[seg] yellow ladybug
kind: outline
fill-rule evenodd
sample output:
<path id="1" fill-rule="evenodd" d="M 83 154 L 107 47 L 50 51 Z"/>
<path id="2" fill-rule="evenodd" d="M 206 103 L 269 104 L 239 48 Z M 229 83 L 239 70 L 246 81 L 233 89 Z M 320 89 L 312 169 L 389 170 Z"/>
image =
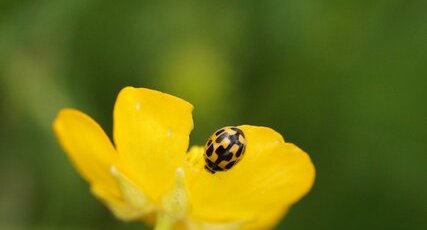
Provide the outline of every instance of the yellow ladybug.
<path id="1" fill-rule="evenodd" d="M 246 145 L 246 141 L 245 136 L 242 130 L 236 127 L 231 126 L 225 127 L 218 130 L 211 136 L 205 146 L 205 151 L 204 158 L 206 163 L 205 168 L 207 171 L 213 174 L 219 171 L 226 171 L 230 169 L 241 160 L 244 154 L 245 149 Z"/>

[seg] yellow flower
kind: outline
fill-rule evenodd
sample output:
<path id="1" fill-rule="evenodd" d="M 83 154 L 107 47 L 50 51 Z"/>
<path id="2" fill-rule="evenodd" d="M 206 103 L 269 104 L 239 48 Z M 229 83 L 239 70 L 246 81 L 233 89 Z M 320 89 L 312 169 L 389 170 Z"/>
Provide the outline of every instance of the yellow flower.
<path id="1" fill-rule="evenodd" d="M 310 190 L 314 181 L 315 170 L 308 155 L 294 144 L 285 142 L 280 134 L 269 128 L 246 125 L 238 126 L 246 136 L 246 148 L 244 158 L 229 171 L 213 174 L 204 169 L 204 147 L 194 146 L 188 150 L 189 135 L 193 127 L 192 114 L 192 105 L 182 99 L 150 89 L 126 87 L 119 93 L 114 110 L 114 146 L 100 126 L 88 116 L 81 112 L 73 109 L 62 109 L 54 122 L 54 130 L 60 143 L 78 171 L 89 183 L 93 194 L 105 203 L 117 218 L 124 220 L 142 220 L 148 223 L 157 222 L 156 229 L 224 230 L 245 229 L 268 229 L 274 227 L 291 206 Z"/>

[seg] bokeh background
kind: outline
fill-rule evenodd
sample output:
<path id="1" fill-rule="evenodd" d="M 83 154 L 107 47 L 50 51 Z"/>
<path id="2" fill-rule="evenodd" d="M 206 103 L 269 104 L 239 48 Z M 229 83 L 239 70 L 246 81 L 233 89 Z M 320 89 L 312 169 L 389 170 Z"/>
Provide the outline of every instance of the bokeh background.
<path id="1" fill-rule="evenodd" d="M 317 169 L 317 179 L 313 191 L 294 207 L 276 229 L 389 229 L 427 229 L 427 1 L 399 0 L 350 1 L 316 0 L 282 1 L 89 1 L 78 0 L 36 1 L 0 0 L 0 229 L 145 229 L 140 223 L 123 223 L 117 220 L 89 193 L 88 186 L 75 171 L 58 145 L 52 131 L 51 124 L 58 110 L 64 107 L 79 108 L 92 116 L 111 134 L 113 105 L 118 91 L 125 86 L 142 86 L 174 94 L 193 103 L 195 127 L 191 137 L 192 143 L 203 144 L 212 131 L 225 125 L 246 123 L 273 127 L 284 135 L 287 140 L 295 143 L 310 153 Z"/>

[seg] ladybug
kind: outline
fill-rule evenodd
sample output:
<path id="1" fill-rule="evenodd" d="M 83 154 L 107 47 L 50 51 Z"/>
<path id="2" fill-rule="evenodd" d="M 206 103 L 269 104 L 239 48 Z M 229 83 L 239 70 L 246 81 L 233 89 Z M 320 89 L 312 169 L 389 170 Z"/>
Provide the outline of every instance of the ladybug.
<path id="1" fill-rule="evenodd" d="M 225 127 L 218 130 L 210 137 L 205 146 L 204 159 L 206 163 L 204 168 L 209 172 L 213 174 L 219 171 L 226 171 L 230 169 L 239 162 L 242 158 L 244 154 L 246 145 L 246 141 L 245 136 L 242 130 L 238 128 L 233 126 L 228 126 L 230 127 Z"/>

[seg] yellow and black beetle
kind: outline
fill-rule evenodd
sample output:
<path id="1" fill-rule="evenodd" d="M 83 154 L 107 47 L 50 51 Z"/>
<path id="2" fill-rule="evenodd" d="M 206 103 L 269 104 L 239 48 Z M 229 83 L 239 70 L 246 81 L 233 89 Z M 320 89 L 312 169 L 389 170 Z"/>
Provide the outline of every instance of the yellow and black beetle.
<path id="1" fill-rule="evenodd" d="M 211 136 L 205 146 L 205 151 L 204 158 L 206 163 L 205 168 L 207 171 L 213 174 L 219 171 L 226 171 L 230 169 L 239 162 L 242 158 L 244 154 L 246 146 L 246 141 L 245 136 L 242 130 L 238 128 L 233 126 L 228 126 L 230 127 L 225 127 L 218 130 Z"/>

